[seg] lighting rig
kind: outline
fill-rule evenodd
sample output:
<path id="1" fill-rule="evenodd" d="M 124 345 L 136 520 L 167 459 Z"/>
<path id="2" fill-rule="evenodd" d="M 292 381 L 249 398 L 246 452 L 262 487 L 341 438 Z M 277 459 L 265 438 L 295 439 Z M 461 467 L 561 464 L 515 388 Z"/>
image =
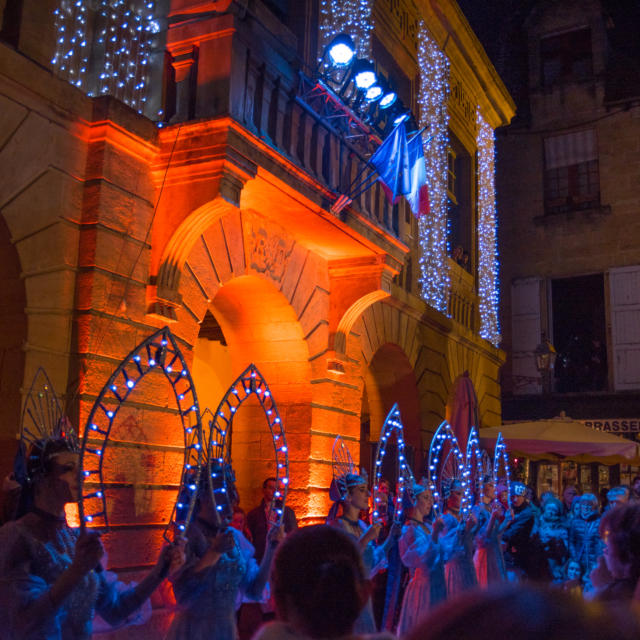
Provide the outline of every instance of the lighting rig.
<path id="1" fill-rule="evenodd" d="M 366 154 L 372 153 L 386 135 L 402 120 L 413 122 L 413 129 L 418 129 L 412 114 L 401 102 L 389 81 L 376 73 L 374 62 L 365 58 L 357 58 L 356 47 L 352 37 L 344 32 L 335 36 L 325 48 L 315 71 L 310 76 L 301 71 L 298 98 L 305 108 L 310 109 L 327 123 L 331 128 Z"/>

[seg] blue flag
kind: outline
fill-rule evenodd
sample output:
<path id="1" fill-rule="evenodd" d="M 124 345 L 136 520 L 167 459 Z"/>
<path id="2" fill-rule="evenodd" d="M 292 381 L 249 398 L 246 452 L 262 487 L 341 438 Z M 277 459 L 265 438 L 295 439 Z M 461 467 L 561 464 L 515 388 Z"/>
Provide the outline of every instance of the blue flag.
<path id="1" fill-rule="evenodd" d="M 370 164 L 374 166 L 378 172 L 380 181 L 383 185 L 390 201 L 394 203 L 398 196 L 408 194 L 411 190 L 411 182 L 407 138 L 404 122 L 400 122 L 371 157 Z"/>

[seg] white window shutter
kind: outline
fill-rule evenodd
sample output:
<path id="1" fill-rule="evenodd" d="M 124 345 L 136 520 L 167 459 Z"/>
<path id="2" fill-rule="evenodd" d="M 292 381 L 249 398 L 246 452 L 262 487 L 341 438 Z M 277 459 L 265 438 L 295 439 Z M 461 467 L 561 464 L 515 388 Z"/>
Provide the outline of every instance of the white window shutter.
<path id="1" fill-rule="evenodd" d="M 609 285 L 614 381 L 614 389 L 618 391 L 625 390 L 640 389 L 640 266 L 613 269 L 609 271 Z"/>
<path id="2" fill-rule="evenodd" d="M 514 394 L 532 394 L 541 393 L 542 389 L 540 375 L 536 368 L 535 357 L 535 349 L 540 342 L 541 334 L 541 285 L 542 281 L 539 277 L 514 280 L 511 286 L 512 324 L 512 343 L 511 347 L 512 371 L 514 386 Z"/>

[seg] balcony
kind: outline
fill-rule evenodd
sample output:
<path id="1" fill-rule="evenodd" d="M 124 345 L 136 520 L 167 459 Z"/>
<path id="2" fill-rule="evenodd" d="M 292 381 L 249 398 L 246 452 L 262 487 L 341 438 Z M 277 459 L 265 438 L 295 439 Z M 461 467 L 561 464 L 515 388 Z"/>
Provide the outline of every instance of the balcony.
<path id="1" fill-rule="evenodd" d="M 242 19 L 230 13 L 200 20 L 194 28 L 192 23 L 173 25 L 169 30 L 167 46 L 169 54 L 164 91 L 165 99 L 164 116 L 168 126 L 195 120 L 231 117 L 247 135 L 248 144 L 257 137 L 261 146 L 277 151 L 268 158 L 254 157 L 250 161 L 277 173 L 278 177 L 314 201 L 325 210 L 329 210 L 338 193 L 344 193 L 366 163 L 366 159 L 379 143 L 374 133 L 348 122 L 318 113 L 305 98 L 309 88 L 304 79 L 310 75 L 300 73 L 293 35 L 265 8 L 259 20 L 249 14 Z M 410 237 L 410 226 L 406 202 L 391 207 L 381 187 L 376 182 L 373 187 L 357 198 L 338 215 L 341 220 L 392 254 L 402 263 Z"/>
<path id="2" fill-rule="evenodd" d="M 479 328 L 478 302 L 474 284 L 474 276 L 449 257 L 450 288 L 448 302 L 448 315 L 459 324 L 477 334 Z"/>

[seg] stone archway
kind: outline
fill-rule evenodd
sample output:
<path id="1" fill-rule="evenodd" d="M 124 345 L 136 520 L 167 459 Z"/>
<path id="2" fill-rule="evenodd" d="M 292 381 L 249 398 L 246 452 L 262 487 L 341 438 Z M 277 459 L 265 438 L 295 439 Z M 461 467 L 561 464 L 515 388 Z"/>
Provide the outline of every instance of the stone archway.
<path id="1" fill-rule="evenodd" d="M 291 469 L 291 489 L 289 501 L 300 516 L 304 516 L 306 507 L 302 489 L 309 481 L 304 467 L 309 455 L 309 427 L 311 420 L 311 395 L 309 354 L 300 323 L 291 305 L 272 283 L 255 275 L 245 275 L 233 279 L 221 287 L 209 306 L 207 335 L 198 339 L 194 346 L 193 375 L 202 409 L 206 406 L 214 412 L 230 385 L 249 364 L 255 363 L 269 385 L 285 426 Z M 233 422 L 232 455 L 242 507 L 248 511 L 261 500 L 261 486 L 264 479 L 275 474 L 273 445 L 264 414 L 255 397 L 243 403 Z M 210 331 L 215 322 L 219 331 Z"/>
<path id="2" fill-rule="evenodd" d="M 312 449 L 315 436 L 312 427 L 323 410 L 314 399 L 326 378 L 326 364 L 322 357 L 327 351 L 329 331 L 329 278 L 326 261 L 296 241 L 280 225 L 252 211 L 242 211 L 232 208 L 214 218 L 212 222 L 195 240 L 189 235 L 190 250 L 187 254 L 178 242 L 172 244 L 173 255 L 182 255 L 184 260 L 179 273 L 173 271 L 169 280 L 174 285 L 175 319 L 171 330 L 195 348 L 195 369 L 203 364 L 203 346 L 198 340 L 203 319 L 213 317 L 227 345 L 225 350 L 213 349 L 226 364 L 227 372 L 216 366 L 218 396 L 250 362 L 255 362 L 271 386 L 288 433 L 292 433 L 290 502 L 302 519 L 317 510 L 317 500 L 311 496 L 321 490 L 316 487 Z M 241 479 L 246 508 L 250 508 L 258 496 L 260 483 L 268 465 L 266 453 L 262 465 L 254 449 L 266 450 L 272 444 L 259 441 L 246 430 L 244 457 L 254 462 L 251 474 Z M 241 412 L 251 415 L 250 406 Z M 267 435 L 259 428 L 260 438 Z M 318 462 L 323 471 L 327 464 Z"/>
<path id="3" fill-rule="evenodd" d="M 12 466 L 12 461 L 15 454 L 15 437 L 20 428 L 21 408 L 21 387 L 24 379 L 25 367 L 25 353 L 23 349 L 27 337 L 26 298 L 24 282 L 21 278 L 21 268 L 19 256 L 11 241 L 9 230 L 3 218 L 0 216 L 0 272 L 3 276 L 0 280 L 0 298 L 3 302 L 0 306 L 0 469 L 9 470 Z"/>

